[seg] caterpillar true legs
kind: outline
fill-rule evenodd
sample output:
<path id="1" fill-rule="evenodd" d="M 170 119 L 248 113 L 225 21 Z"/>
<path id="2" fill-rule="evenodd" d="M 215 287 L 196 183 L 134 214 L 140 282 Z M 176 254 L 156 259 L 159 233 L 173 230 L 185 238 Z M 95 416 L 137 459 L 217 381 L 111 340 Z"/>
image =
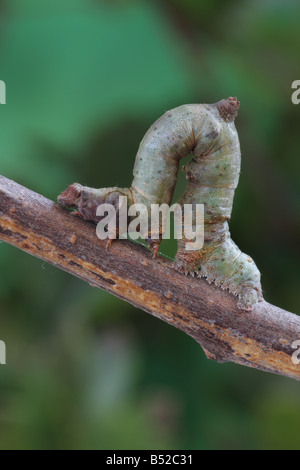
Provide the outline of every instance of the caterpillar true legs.
<path id="1" fill-rule="evenodd" d="M 198 275 L 238 296 L 238 304 L 240 308 L 250 310 L 256 302 L 262 299 L 260 273 L 252 259 L 241 252 L 231 239 L 228 225 L 231 215 L 234 193 L 239 179 L 241 159 L 238 135 L 234 123 L 239 106 L 237 99 L 232 97 L 214 104 L 198 104 L 184 105 L 167 112 L 153 124 L 143 138 L 137 154 L 133 173 L 134 177 L 131 188 L 109 188 L 95 189 L 83 187 L 76 183 L 59 196 L 59 202 L 64 205 L 77 207 L 83 218 L 97 222 L 96 210 L 99 204 L 108 203 L 118 206 L 119 196 L 127 196 L 127 204 L 140 203 L 146 205 L 149 215 L 151 204 L 171 204 L 176 183 L 180 160 L 192 153 L 193 157 L 184 169 L 189 184 L 179 204 L 205 204 L 205 232 L 204 245 L 201 250 L 187 251 L 185 247 L 187 240 L 183 239 L 178 241 L 178 249 L 174 265 L 177 270 Z M 158 233 L 156 237 L 148 240 L 150 247 L 157 253 L 162 233 Z"/>

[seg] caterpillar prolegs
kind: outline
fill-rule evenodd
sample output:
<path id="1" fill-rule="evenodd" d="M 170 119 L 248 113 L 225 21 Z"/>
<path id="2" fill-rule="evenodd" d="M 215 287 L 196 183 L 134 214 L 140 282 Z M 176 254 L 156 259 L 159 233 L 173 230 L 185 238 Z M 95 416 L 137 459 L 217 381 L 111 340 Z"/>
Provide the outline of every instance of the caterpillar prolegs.
<path id="1" fill-rule="evenodd" d="M 228 223 L 231 216 L 234 193 L 239 180 L 241 161 L 239 139 L 234 123 L 240 103 L 236 98 L 231 97 L 214 104 L 193 104 L 180 106 L 167 112 L 150 127 L 140 144 L 135 163 L 131 188 L 108 188 L 96 189 L 83 187 L 76 183 L 70 186 L 58 199 L 60 203 L 68 207 L 73 206 L 77 207 L 79 213 L 84 219 L 99 222 L 96 212 L 98 205 L 105 203 L 113 204 L 117 209 L 120 196 L 127 196 L 128 206 L 138 203 L 144 204 L 149 210 L 152 204 L 171 204 L 179 169 L 180 160 L 192 154 L 192 158 L 184 168 L 188 182 L 187 188 L 179 202 L 182 206 L 186 204 L 204 204 L 205 209 L 204 226 L 204 246 L 198 250 L 186 250 L 187 239 L 178 240 L 178 249 L 173 268 L 186 274 L 198 275 L 238 296 L 238 305 L 240 309 L 251 310 L 256 302 L 262 300 L 262 292 L 260 280 L 260 272 L 251 258 L 240 251 L 236 244 L 231 240 Z M 147 240 L 156 256 L 162 233 Z"/>

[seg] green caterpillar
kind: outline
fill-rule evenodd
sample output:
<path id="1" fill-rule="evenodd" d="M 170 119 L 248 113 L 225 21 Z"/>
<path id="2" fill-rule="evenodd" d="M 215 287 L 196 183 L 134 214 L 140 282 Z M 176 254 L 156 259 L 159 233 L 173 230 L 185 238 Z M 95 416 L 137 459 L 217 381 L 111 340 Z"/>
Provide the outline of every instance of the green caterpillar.
<path id="1" fill-rule="evenodd" d="M 240 173 L 241 157 L 238 135 L 234 123 L 240 103 L 236 98 L 231 97 L 214 104 L 193 104 L 180 106 L 167 112 L 152 125 L 143 138 L 136 157 L 131 188 L 108 188 L 96 189 L 83 187 L 76 182 L 57 198 L 61 204 L 69 207 L 74 206 L 78 208 L 78 212 L 84 219 L 99 222 L 95 209 L 101 204 L 109 203 L 118 208 L 119 196 L 127 196 L 127 206 L 137 203 L 144 204 L 150 210 L 151 204 L 171 204 L 179 169 L 180 160 L 192 153 L 193 157 L 183 169 L 188 180 L 188 186 L 179 203 L 183 204 L 204 204 L 205 210 L 204 229 L 204 246 L 199 250 L 185 250 L 187 239 L 178 240 L 178 249 L 174 264 L 176 270 L 205 278 L 209 282 L 228 290 L 238 297 L 238 308 L 251 311 L 256 302 L 262 300 L 262 291 L 259 271 L 254 262 L 249 256 L 241 252 L 235 243 L 231 240 L 228 223 L 231 216 L 234 193 L 238 183 Z M 156 239 L 148 238 L 148 244 L 156 256 L 162 236 L 162 228 Z"/>

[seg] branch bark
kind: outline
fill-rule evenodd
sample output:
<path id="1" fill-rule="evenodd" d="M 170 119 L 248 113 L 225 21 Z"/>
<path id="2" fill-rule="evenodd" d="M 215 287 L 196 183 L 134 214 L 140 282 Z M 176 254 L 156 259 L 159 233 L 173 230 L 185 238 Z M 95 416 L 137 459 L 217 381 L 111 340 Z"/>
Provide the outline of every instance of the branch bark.
<path id="1" fill-rule="evenodd" d="M 115 241 L 108 252 L 105 248 L 105 242 L 100 241 L 96 236 L 94 224 L 75 218 L 57 204 L 0 175 L 0 239 L 15 246 L 32 255 L 48 262 L 87 282 L 92 286 L 101 288 L 123 299 L 183 331 L 196 340 L 203 348 L 208 358 L 223 362 L 228 361 L 300 380 L 300 365 L 294 364 L 291 357 L 295 351 L 292 347 L 293 342 L 300 339 L 300 317 L 265 302 L 257 304 L 252 312 L 239 311 L 235 297 L 200 279 L 182 275 L 174 270 L 170 261 L 161 257 L 153 260 L 147 248 L 125 241 Z"/>

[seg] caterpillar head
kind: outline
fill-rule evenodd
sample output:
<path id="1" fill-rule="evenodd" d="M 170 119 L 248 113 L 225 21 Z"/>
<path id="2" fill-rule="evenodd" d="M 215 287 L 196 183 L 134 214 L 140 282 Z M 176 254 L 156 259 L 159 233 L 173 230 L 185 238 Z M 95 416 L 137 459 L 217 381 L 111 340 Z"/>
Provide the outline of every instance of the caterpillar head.
<path id="1" fill-rule="evenodd" d="M 129 195 L 116 188 L 105 188 L 97 189 L 84 187 L 78 183 L 74 183 L 67 188 L 58 198 L 58 202 L 65 207 L 76 208 L 81 216 L 86 220 L 95 222 L 96 223 L 103 218 L 96 215 L 98 206 L 102 204 L 109 204 L 114 206 L 118 216 L 119 206 L 119 197 Z"/>

